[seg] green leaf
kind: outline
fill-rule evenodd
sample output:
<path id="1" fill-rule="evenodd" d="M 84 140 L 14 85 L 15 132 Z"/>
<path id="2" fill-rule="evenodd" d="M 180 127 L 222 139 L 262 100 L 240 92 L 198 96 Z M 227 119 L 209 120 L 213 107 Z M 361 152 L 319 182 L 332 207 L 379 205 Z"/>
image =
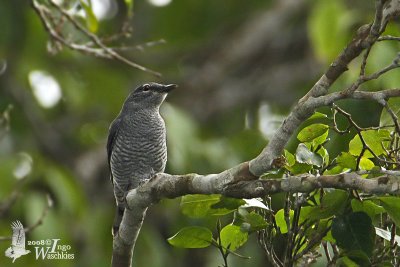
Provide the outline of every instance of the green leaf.
<path id="1" fill-rule="evenodd" d="M 313 124 L 304 128 L 298 133 L 297 137 L 300 142 L 310 142 L 318 137 L 323 136 L 325 136 L 324 140 L 325 138 L 326 140 L 327 133 L 328 135 L 329 126 L 324 124 Z"/>
<path id="2" fill-rule="evenodd" d="M 212 232 L 208 228 L 195 226 L 190 226 L 192 227 L 187 227 L 183 228 L 177 233 L 173 236 L 167 239 L 170 244 L 176 247 L 185 248 L 204 248 L 210 246 L 212 239 Z"/>
<path id="3" fill-rule="evenodd" d="M 363 148 L 363 144 L 362 144 L 361 140 L 358 135 L 355 135 L 353 139 L 349 142 L 349 153 L 353 155 L 358 156 L 361 154 Z M 364 154 L 365 157 L 368 153 L 368 157 L 372 157 L 371 153 L 369 151 L 365 151 Z"/>
<path id="4" fill-rule="evenodd" d="M 370 170 L 374 168 L 375 166 L 373 162 L 369 159 L 365 157 L 362 157 L 360 161 L 360 164 L 359 165 L 361 170 Z"/>
<path id="5" fill-rule="evenodd" d="M 260 178 L 261 179 L 271 179 L 282 178 L 285 174 L 285 170 L 282 168 L 277 168 L 279 169 L 275 169 L 269 170 L 261 175 Z"/>
<path id="6" fill-rule="evenodd" d="M 332 224 L 332 234 L 335 239 L 338 246 L 343 249 L 349 252 L 351 251 L 360 250 L 368 256 L 372 255 L 374 245 L 375 231 L 371 218 L 364 212 L 357 212 L 334 218 Z"/>
<path id="7" fill-rule="evenodd" d="M 360 265 L 350 259 L 350 258 L 346 256 L 344 257 L 340 257 L 337 261 L 336 266 L 345 267 L 360 267 Z"/>
<path id="8" fill-rule="evenodd" d="M 385 209 L 383 207 L 376 204 L 371 200 L 367 200 L 361 201 L 357 199 L 352 199 L 351 202 L 351 204 L 353 212 L 364 212 L 370 216 L 372 220 L 376 215 L 386 212 L 385 211 Z"/>
<path id="9" fill-rule="evenodd" d="M 181 198 L 181 209 L 182 213 L 189 217 L 198 218 L 208 216 L 210 215 L 215 216 L 219 216 L 228 214 L 232 212 L 242 205 L 246 203 L 244 200 L 225 197 L 216 194 L 210 195 L 201 195 L 198 194 L 194 195 L 186 195 Z"/>
<path id="10" fill-rule="evenodd" d="M 232 198 L 220 195 L 220 201 L 210 206 L 211 208 L 212 215 L 224 215 L 238 209 L 242 205 L 246 204 L 246 201 L 242 199 Z"/>
<path id="11" fill-rule="evenodd" d="M 356 266 L 367 267 L 371 266 L 371 262 L 368 255 L 365 252 L 361 250 L 353 250 L 349 251 L 346 251 L 345 256 L 350 259 L 358 265 Z"/>
<path id="12" fill-rule="evenodd" d="M 365 142 L 368 146 L 375 154 L 377 156 L 379 156 L 386 153 L 385 149 L 381 146 L 387 144 L 390 139 L 390 132 L 386 130 L 367 130 L 367 131 L 360 132 Z M 358 134 L 349 142 L 349 151 L 352 155 L 356 156 L 360 155 L 363 147 L 362 142 Z M 363 155 L 364 157 L 369 158 L 374 157 L 370 151 L 366 150 Z"/>
<path id="13" fill-rule="evenodd" d="M 181 205 L 180 203 L 182 213 L 186 215 L 187 216 L 196 218 L 203 217 L 207 216 L 212 205 L 219 202 L 220 200 L 220 195 L 199 195 L 195 194 L 197 195 L 186 195 L 181 198 Z"/>
<path id="14" fill-rule="evenodd" d="M 309 219 L 309 213 L 313 211 L 315 207 L 309 206 L 305 206 L 303 207 L 302 207 L 300 211 L 299 224 L 303 222 L 308 219 Z"/>
<path id="15" fill-rule="evenodd" d="M 326 175 L 330 175 L 339 174 L 343 172 L 343 167 L 341 166 L 336 166 L 330 169 L 325 170 L 323 174 Z"/>
<path id="16" fill-rule="evenodd" d="M 325 148 L 321 146 L 319 150 L 315 152 L 319 155 L 320 155 L 323 161 L 323 166 L 327 166 L 329 163 L 329 154 L 327 150 L 326 148 L 325 150 Z"/>
<path id="17" fill-rule="evenodd" d="M 324 237 L 323 236 L 323 240 L 333 243 L 335 242 L 335 240 L 332 236 L 331 231 L 328 229 L 331 225 L 332 222 L 331 219 L 321 219 L 320 221 L 319 219 L 317 226 L 314 228 L 309 229 L 310 238 L 315 236 L 315 234 L 324 235 L 322 234 L 326 233 Z M 325 231 L 329 230 L 328 232 Z"/>
<path id="18" fill-rule="evenodd" d="M 90 31 L 94 33 L 97 32 L 98 28 L 98 21 L 90 5 L 86 4 L 86 2 L 82 0 L 80 0 L 80 3 L 83 8 L 84 11 L 86 16 L 86 25 L 89 30 Z"/>
<path id="19" fill-rule="evenodd" d="M 243 232 L 247 232 L 251 233 L 252 232 L 261 230 L 267 227 L 269 225 L 261 215 L 256 213 L 253 211 L 249 213 L 246 211 L 242 209 L 237 213 L 235 213 L 236 215 L 233 224 L 239 226 Z"/>
<path id="20" fill-rule="evenodd" d="M 314 112 L 312 116 L 310 116 L 307 120 L 309 121 L 319 119 L 325 119 L 329 117 L 325 114 L 320 112 Z"/>
<path id="21" fill-rule="evenodd" d="M 382 143 L 387 145 L 391 138 L 390 136 L 390 132 L 388 130 L 384 130 L 380 129 L 382 130 L 370 130 L 362 132 L 362 135 L 364 139 L 367 144 L 374 152 L 377 156 L 379 156 L 383 154 L 386 154 L 386 152 L 382 144 Z"/>
<path id="22" fill-rule="evenodd" d="M 398 197 L 379 197 L 378 199 L 380 200 L 382 205 L 387 212 L 388 214 L 395 223 L 396 225 L 400 225 L 400 198 Z"/>
<path id="23" fill-rule="evenodd" d="M 313 139 L 311 143 L 312 145 L 312 147 L 318 147 L 318 146 L 323 144 L 327 141 L 328 133 L 330 132 L 326 131 L 325 133 L 320 136 L 315 138 L 316 139 Z"/>
<path id="24" fill-rule="evenodd" d="M 246 215 L 245 221 L 250 224 L 251 228 L 250 229 L 252 232 L 261 230 L 267 227 L 268 225 L 268 224 L 263 217 L 259 214 L 258 214 L 253 211 L 247 217 Z"/>
<path id="25" fill-rule="evenodd" d="M 313 207 L 313 210 L 309 214 L 309 219 L 314 220 L 323 219 L 331 217 L 331 216 L 341 214 L 343 210 L 347 204 L 348 194 L 346 191 L 337 189 L 329 192 L 324 195 L 321 202 L 320 206 Z"/>
<path id="26" fill-rule="evenodd" d="M 296 162 L 295 159 L 294 155 L 285 149 L 284 151 L 284 155 L 286 159 L 287 165 L 289 166 L 293 166 L 295 163 Z"/>
<path id="27" fill-rule="evenodd" d="M 283 234 L 287 233 L 288 232 L 288 228 L 286 222 L 284 214 L 284 209 L 280 209 L 275 215 L 275 220 L 278 227 L 280 228 L 280 232 Z M 292 221 L 294 215 L 294 211 L 292 210 L 290 210 L 289 215 L 290 221 Z"/>
<path id="28" fill-rule="evenodd" d="M 221 243 L 224 249 L 228 249 L 232 251 L 234 251 L 241 246 L 246 243 L 248 238 L 248 234 L 247 232 L 243 232 L 239 226 L 230 224 L 226 226 L 222 229 L 220 233 Z"/>
<path id="29" fill-rule="evenodd" d="M 300 143 L 297 148 L 296 151 L 296 159 L 299 163 L 303 163 L 311 165 L 314 165 L 318 167 L 322 166 L 322 163 L 323 161 L 321 156 L 309 150 L 305 144 L 301 143 Z"/>
<path id="30" fill-rule="evenodd" d="M 332 231 L 330 230 L 323 239 L 325 241 L 332 242 L 330 243 L 335 243 L 335 240 L 332 235 Z"/>
<path id="31" fill-rule="evenodd" d="M 356 168 L 356 163 L 357 165 L 356 159 L 354 156 L 347 152 L 342 152 L 336 159 L 337 164 L 343 168 L 347 168 L 353 170 L 357 169 Z"/>
<path id="32" fill-rule="evenodd" d="M 293 166 L 286 166 L 286 169 L 292 173 L 293 175 L 306 173 L 310 171 L 312 169 L 312 165 L 311 165 L 304 163 L 300 163 L 296 162 Z"/>

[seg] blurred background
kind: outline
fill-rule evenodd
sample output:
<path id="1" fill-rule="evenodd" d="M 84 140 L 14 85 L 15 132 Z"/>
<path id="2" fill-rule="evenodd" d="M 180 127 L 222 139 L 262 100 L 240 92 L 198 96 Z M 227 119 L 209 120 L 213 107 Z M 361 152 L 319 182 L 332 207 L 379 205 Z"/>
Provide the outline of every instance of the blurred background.
<path id="1" fill-rule="evenodd" d="M 48 35 L 28 0 L 1 0 L 0 6 L 0 168 L 0 237 L 11 236 L 10 222 L 18 219 L 27 227 L 42 222 L 40 226 L 27 233 L 27 240 L 45 240 L 49 238 L 61 238 L 60 244 L 69 244 L 75 260 L 35 260 L 33 253 L 16 260 L 12 266 L 109 266 L 112 246 L 111 226 L 114 213 L 114 200 L 107 167 L 105 146 L 109 124 L 116 117 L 125 98 L 137 85 L 150 81 L 179 84 L 179 88 L 170 94 L 162 109 L 168 131 L 168 163 L 166 172 L 173 174 L 195 172 L 200 174 L 218 172 L 255 157 L 267 143 L 269 138 L 296 100 L 309 90 L 333 59 L 344 47 L 358 27 L 373 20 L 375 1 L 355 0 L 306 0 L 201 1 L 195 0 L 138 0 L 134 1 L 133 36 L 118 45 L 141 47 L 122 52 L 124 56 L 161 73 L 161 79 L 113 60 L 99 59 L 65 48 L 57 53 L 49 46 Z M 200 267 L 217 266 L 223 262 L 216 249 L 186 250 L 171 247 L 165 240 L 186 225 L 206 225 L 215 230 L 216 219 L 198 220 L 184 217 L 179 210 L 179 199 L 163 201 L 149 210 L 134 253 L 135 266 L 185 266 Z M 106 36 L 117 32 L 127 11 L 122 0 L 92 0 L 94 14 L 99 22 L 97 35 Z M 343 102 L 342 104 L 361 125 L 373 125 L 379 121 L 379 108 L 373 103 Z M 253 259 L 247 260 L 230 257 L 231 266 L 266 266 L 264 255 L 254 238 L 238 252 Z M 397 43 L 383 43 L 372 50 L 367 70 L 371 71 L 390 63 L 398 48 Z M 334 91 L 349 84 L 358 75 L 360 61 L 356 60 L 345 75 L 335 84 Z M 385 80 L 369 83 L 373 89 L 398 85 L 400 75 L 395 71 L 384 76 Z M 0 266 L 11 266 L 11 260 L 2 254 L 10 245 L 10 240 L 0 242 Z M 332 139 L 330 146 L 336 153 L 342 149 L 340 140 Z M 54 206 L 43 216 L 47 204 L 46 195 L 51 196 Z M 398 27 L 394 24 L 388 27 L 388 34 L 398 35 Z M 222 219 L 229 223 L 230 215 Z"/>

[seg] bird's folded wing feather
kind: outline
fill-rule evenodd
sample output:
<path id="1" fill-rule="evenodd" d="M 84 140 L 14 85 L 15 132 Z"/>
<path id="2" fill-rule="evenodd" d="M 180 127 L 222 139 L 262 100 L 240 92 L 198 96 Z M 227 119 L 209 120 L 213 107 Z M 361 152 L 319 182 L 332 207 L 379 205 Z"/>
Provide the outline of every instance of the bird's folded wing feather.
<path id="1" fill-rule="evenodd" d="M 107 143 L 107 149 L 108 161 L 110 173 L 110 177 L 111 181 L 113 181 L 111 169 L 111 157 L 113 148 L 120 128 L 121 120 L 118 116 L 112 123 L 109 129 L 109 131 Z"/>

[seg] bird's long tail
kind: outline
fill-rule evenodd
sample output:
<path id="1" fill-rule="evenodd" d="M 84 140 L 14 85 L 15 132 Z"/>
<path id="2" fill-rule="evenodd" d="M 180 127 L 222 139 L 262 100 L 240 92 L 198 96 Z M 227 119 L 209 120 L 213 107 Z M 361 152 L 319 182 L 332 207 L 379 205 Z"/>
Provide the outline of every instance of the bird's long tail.
<path id="1" fill-rule="evenodd" d="M 119 228 L 121 223 L 125 208 L 122 206 L 118 205 L 116 208 L 116 211 L 114 219 L 112 231 L 114 237 L 115 236 L 118 234 Z"/>
<path id="2" fill-rule="evenodd" d="M 114 218 L 113 226 L 112 231 L 113 236 L 115 236 L 118 234 L 120 226 L 124 213 L 125 209 L 127 205 L 126 200 L 126 196 L 130 189 L 130 184 L 120 184 L 115 181 L 114 182 L 114 194 L 116 202 L 116 210 Z"/>

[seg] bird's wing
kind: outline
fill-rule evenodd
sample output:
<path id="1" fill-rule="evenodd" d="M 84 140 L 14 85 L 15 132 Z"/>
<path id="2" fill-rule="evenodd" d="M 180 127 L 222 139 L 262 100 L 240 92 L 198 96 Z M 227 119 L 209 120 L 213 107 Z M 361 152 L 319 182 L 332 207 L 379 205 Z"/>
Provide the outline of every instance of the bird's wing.
<path id="1" fill-rule="evenodd" d="M 19 220 L 12 222 L 11 226 L 12 228 L 13 233 L 12 238 L 12 246 L 21 247 L 21 248 L 25 248 L 25 232 L 23 226 Z"/>
<path id="2" fill-rule="evenodd" d="M 113 183 L 113 181 L 111 169 L 111 157 L 113 148 L 120 128 L 121 120 L 118 116 L 112 123 L 110 126 L 109 131 L 107 143 L 107 149 L 108 161 L 110 173 L 110 178 Z"/>

